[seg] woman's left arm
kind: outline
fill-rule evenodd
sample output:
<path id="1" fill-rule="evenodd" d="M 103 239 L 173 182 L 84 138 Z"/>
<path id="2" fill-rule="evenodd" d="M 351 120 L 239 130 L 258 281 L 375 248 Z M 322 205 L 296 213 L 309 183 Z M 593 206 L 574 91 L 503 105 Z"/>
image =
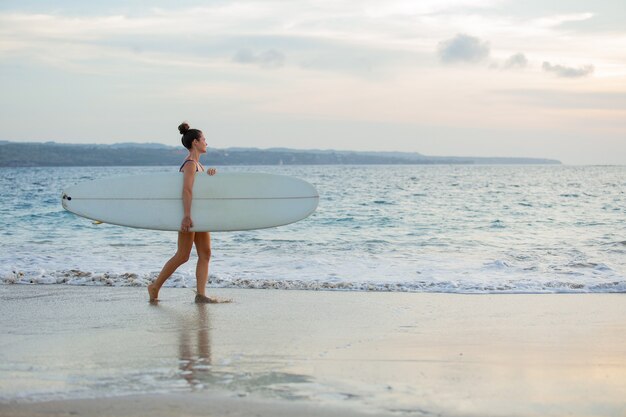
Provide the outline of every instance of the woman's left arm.
<path id="1" fill-rule="evenodd" d="M 217 172 L 216 168 L 210 168 L 207 170 L 207 174 L 211 176 L 215 175 Z"/>

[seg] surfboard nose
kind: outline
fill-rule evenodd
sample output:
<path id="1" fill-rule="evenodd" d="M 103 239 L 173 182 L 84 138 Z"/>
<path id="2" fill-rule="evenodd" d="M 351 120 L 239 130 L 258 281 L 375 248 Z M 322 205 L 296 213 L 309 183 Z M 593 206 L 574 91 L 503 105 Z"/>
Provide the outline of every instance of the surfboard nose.
<path id="1" fill-rule="evenodd" d="M 67 195 L 67 193 L 66 192 L 62 192 L 61 202 L 64 209 L 68 210 L 67 205 L 68 202 L 72 200 L 71 196 Z"/>

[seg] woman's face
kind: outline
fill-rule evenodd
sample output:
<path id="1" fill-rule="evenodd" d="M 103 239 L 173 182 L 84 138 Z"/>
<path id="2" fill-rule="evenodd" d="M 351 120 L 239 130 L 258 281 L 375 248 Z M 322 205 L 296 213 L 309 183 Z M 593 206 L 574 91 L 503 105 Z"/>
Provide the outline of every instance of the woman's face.
<path id="1" fill-rule="evenodd" d="M 203 133 L 201 133 L 199 138 L 195 140 L 194 141 L 194 145 L 199 152 L 202 153 L 206 153 L 207 148 L 207 144 Z"/>

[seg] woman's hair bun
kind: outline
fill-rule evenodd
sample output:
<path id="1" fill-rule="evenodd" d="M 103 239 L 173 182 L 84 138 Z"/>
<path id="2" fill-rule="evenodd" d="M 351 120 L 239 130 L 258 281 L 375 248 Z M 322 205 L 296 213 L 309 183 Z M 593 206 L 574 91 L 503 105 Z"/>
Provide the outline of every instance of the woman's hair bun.
<path id="1" fill-rule="evenodd" d="M 188 122 L 184 122 L 178 126 L 178 131 L 179 129 L 180 134 L 184 135 L 190 128 Z"/>

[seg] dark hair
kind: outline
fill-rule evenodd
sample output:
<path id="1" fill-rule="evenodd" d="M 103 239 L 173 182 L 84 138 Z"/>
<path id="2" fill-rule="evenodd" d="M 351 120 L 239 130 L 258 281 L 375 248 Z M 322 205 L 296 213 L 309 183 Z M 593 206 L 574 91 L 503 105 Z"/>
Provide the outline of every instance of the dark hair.
<path id="1" fill-rule="evenodd" d="M 178 130 L 182 136 L 181 141 L 184 147 L 191 150 L 192 142 L 195 140 L 199 139 L 203 131 L 196 129 L 190 129 L 188 122 L 184 122 L 178 126 Z"/>

